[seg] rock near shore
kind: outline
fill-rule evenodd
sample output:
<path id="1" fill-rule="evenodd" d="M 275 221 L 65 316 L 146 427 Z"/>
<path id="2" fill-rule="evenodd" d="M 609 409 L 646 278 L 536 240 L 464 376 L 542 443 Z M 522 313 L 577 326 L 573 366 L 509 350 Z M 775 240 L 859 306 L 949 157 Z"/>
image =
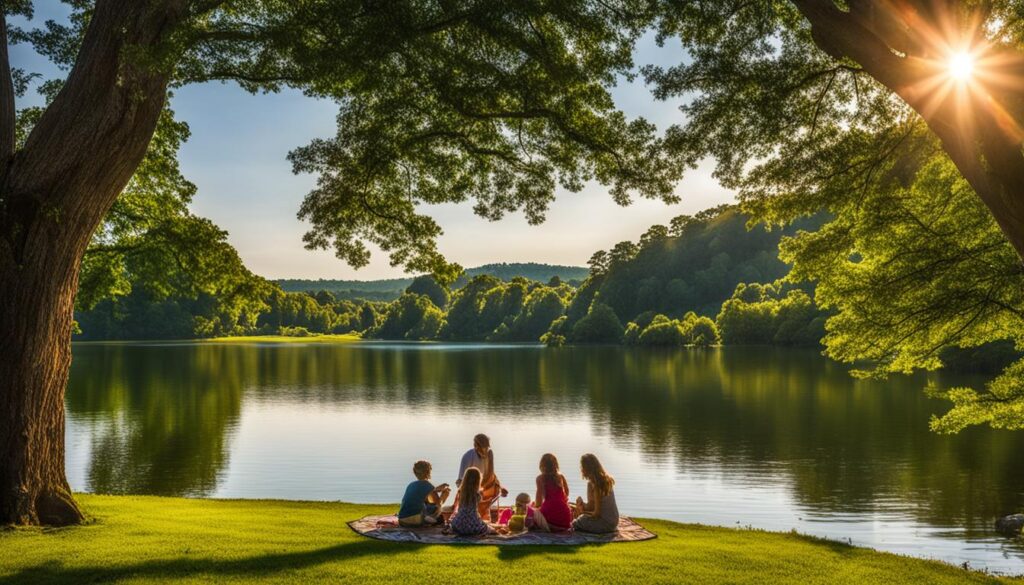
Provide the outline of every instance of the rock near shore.
<path id="1" fill-rule="evenodd" d="M 1024 528 L 1024 514 L 1013 514 L 996 519 L 995 526 L 996 531 L 1003 535 L 1008 536 L 1017 537 L 1021 536 L 1022 528 Z"/>

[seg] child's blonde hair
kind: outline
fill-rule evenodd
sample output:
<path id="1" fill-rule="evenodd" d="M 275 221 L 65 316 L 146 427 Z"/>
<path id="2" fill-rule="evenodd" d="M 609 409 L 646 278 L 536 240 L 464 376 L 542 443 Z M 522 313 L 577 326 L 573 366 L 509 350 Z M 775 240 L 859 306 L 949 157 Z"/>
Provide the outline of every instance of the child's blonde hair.
<path id="1" fill-rule="evenodd" d="M 525 513 L 526 507 L 530 504 L 531 498 L 529 494 L 525 492 L 521 492 L 516 496 L 515 503 L 517 510 L 521 507 Z"/>

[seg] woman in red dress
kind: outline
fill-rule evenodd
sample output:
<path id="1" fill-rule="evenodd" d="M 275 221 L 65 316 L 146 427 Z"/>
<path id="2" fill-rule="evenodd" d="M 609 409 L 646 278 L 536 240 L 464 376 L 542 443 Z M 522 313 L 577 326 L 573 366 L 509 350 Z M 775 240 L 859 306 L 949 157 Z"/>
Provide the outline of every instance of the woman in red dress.
<path id="1" fill-rule="evenodd" d="M 572 513 L 568 503 L 568 486 L 565 477 L 560 473 L 558 461 L 554 454 L 547 453 L 542 456 L 540 463 L 541 474 L 537 476 L 536 481 L 537 491 L 534 505 L 541 518 L 536 518 L 538 526 L 552 532 L 566 531 L 570 529 L 573 520 Z"/>

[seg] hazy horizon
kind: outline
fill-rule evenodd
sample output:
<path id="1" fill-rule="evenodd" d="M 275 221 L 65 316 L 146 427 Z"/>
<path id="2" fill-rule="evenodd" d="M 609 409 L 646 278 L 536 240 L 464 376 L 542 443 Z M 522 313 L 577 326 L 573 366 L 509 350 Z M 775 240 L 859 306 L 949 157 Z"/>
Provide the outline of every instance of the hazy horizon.
<path id="1" fill-rule="evenodd" d="M 232 84 L 209 83 L 177 89 L 171 104 L 178 118 L 188 123 L 193 136 L 182 148 L 179 158 L 184 175 L 199 187 L 190 209 L 228 231 L 230 241 L 251 271 L 269 279 L 319 279 L 374 280 L 407 276 L 403 269 L 390 266 L 388 257 L 374 247 L 370 265 L 357 271 L 334 257 L 332 250 L 307 251 L 301 241 L 307 225 L 295 217 L 304 196 L 314 185 L 316 176 L 293 174 L 286 153 L 314 138 L 334 135 L 337 107 L 331 102 L 309 98 L 294 89 L 266 95 L 251 95 Z M 504 262 L 530 262 L 583 266 L 595 250 L 606 249 L 625 239 L 636 241 L 651 225 L 734 200 L 734 193 L 719 186 L 707 164 L 691 171 L 676 189 L 682 200 L 674 206 L 651 200 L 637 200 L 629 207 L 619 207 L 599 184 L 589 184 L 577 195 L 560 190 L 542 225 L 530 226 L 519 212 L 494 223 L 472 214 L 472 202 L 432 206 L 423 210 L 444 228 L 438 246 L 448 259 L 467 267 Z M 679 101 L 655 101 L 641 79 L 623 83 L 612 91 L 617 105 L 630 117 L 642 115 L 662 129 L 680 120 Z M 683 58 L 679 45 L 658 48 L 650 34 L 638 43 L 636 65 L 674 63 Z M 53 77 L 58 73 L 26 45 L 12 47 L 12 65 Z M 67 6 L 37 6 L 35 22 L 67 19 Z M 34 87 L 18 107 L 40 102 Z"/>

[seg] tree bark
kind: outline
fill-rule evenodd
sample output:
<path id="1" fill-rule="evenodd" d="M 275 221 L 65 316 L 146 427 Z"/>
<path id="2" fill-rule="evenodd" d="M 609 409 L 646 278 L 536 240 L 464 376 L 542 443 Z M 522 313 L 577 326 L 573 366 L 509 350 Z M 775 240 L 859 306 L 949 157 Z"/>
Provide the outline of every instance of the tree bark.
<path id="1" fill-rule="evenodd" d="M 993 46 L 986 58 L 992 65 L 991 77 L 1011 82 L 976 79 L 966 88 L 946 88 L 949 93 L 942 96 L 941 79 L 953 84 L 945 70 L 946 52 L 959 49 L 958 45 L 968 38 L 977 41 L 983 32 L 975 29 L 983 19 L 980 15 L 961 14 L 956 2 L 942 1 L 889 0 L 883 1 L 854 0 L 848 3 L 849 11 L 840 10 L 832 0 L 790 0 L 811 24 L 812 36 L 817 46 L 836 59 L 850 59 L 858 63 L 869 75 L 895 93 L 920 115 L 941 141 L 944 149 L 987 208 L 1023 262 L 1024 255 L 1024 127 L 1020 105 L 1024 83 L 1015 80 L 1024 79 L 1024 55 L 1014 48 Z"/>
<path id="2" fill-rule="evenodd" d="M 0 474 L 0 524 L 68 525 L 83 519 L 70 491 L 64 472 L 64 397 L 71 357 L 70 340 L 79 267 L 93 233 L 143 158 L 165 102 L 170 73 L 145 63 L 138 52 L 161 45 L 185 16 L 186 0 L 98 0 L 76 62 L 62 90 L 39 120 L 22 149 L 14 153 L 0 178 L 0 328 Z"/>

